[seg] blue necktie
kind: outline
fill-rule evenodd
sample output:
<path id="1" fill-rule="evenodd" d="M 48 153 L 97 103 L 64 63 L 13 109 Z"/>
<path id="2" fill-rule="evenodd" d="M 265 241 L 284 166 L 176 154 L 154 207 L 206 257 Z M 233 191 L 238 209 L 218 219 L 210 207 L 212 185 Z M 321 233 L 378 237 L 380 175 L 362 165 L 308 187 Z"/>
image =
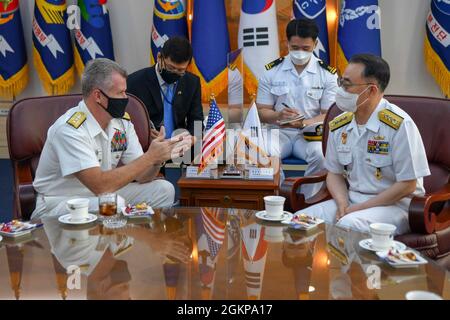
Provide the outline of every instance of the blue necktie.
<path id="1" fill-rule="evenodd" d="M 165 95 L 163 92 L 164 102 L 164 125 L 166 134 L 165 137 L 166 139 L 171 137 L 174 130 L 174 123 L 172 105 L 174 86 L 175 85 L 167 85 L 167 89 Z"/>

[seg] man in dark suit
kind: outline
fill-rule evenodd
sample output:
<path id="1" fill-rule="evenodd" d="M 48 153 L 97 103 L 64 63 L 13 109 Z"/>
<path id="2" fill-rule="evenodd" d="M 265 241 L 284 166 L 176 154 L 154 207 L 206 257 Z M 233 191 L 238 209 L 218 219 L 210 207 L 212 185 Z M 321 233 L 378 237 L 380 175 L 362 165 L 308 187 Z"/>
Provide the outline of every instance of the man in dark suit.
<path id="1" fill-rule="evenodd" d="M 172 132 L 177 129 L 186 129 L 194 136 L 194 122 L 198 120 L 201 131 L 201 124 L 203 120 L 203 113 L 201 101 L 201 88 L 199 78 L 195 75 L 186 71 L 192 58 L 192 47 L 186 38 L 182 37 L 173 37 L 166 41 L 161 51 L 157 56 L 157 63 L 152 67 L 142 69 L 135 72 L 128 77 L 127 84 L 127 92 L 135 95 L 143 101 L 146 106 L 152 121 L 155 127 L 151 131 L 152 138 L 157 137 L 161 125 L 164 125 L 166 132 L 166 137 L 172 136 Z"/>

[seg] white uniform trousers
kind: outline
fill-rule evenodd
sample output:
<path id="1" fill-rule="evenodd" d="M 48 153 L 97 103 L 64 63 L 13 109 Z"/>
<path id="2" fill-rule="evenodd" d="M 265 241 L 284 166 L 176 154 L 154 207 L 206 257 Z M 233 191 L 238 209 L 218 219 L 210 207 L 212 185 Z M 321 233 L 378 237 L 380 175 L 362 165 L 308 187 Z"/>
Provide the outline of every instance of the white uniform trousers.
<path id="1" fill-rule="evenodd" d="M 317 172 L 324 169 L 324 156 L 322 150 L 322 141 L 316 141 L 310 142 L 306 141 L 301 133 L 297 131 L 280 130 L 279 139 L 279 146 L 272 145 L 271 151 L 273 155 L 280 154 L 281 160 L 291 155 L 306 161 L 308 165 L 305 171 L 305 176 L 313 175 Z M 318 192 L 322 186 L 322 183 L 317 183 L 300 186 L 300 192 L 304 194 L 306 199 L 310 198 Z"/>
<path id="2" fill-rule="evenodd" d="M 392 224 L 397 227 L 395 234 L 396 235 L 404 234 L 410 232 L 408 216 L 408 210 L 410 199 L 404 198 L 395 205 L 387 206 L 374 207 L 367 209 L 353 212 L 344 216 L 336 223 L 337 206 L 335 200 L 329 200 L 307 208 L 303 210 L 299 210 L 297 214 L 303 213 L 309 215 L 322 219 L 329 223 L 336 224 L 341 227 L 350 229 L 366 233 L 370 233 L 369 225 L 375 222 Z M 355 204 L 364 202 L 375 196 L 373 195 L 368 195 L 355 192 L 349 190 L 349 196 L 350 204 Z"/>
<path id="3" fill-rule="evenodd" d="M 137 183 L 131 183 L 117 191 L 118 197 L 118 208 L 122 207 L 129 203 L 133 205 L 138 203 L 145 202 L 149 204 L 153 208 L 171 207 L 173 205 L 175 196 L 175 190 L 173 185 L 167 181 L 162 179 L 158 179 L 150 182 L 141 184 Z M 69 213 L 68 209 L 66 207 L 66 201 L 75 198 L 83 197 L 85 196 L 74 196 L 62 197 L 58 196 L 52 197 L 43 197 L 42 195 L 38 195 L 36 206 L 37 209 L 31 219 L 37 219 L 43 216 L 58 216 Z M 97 212 L 99 207 L 98 197 L 85 197 L 89 198 L 89 212 Z"/>

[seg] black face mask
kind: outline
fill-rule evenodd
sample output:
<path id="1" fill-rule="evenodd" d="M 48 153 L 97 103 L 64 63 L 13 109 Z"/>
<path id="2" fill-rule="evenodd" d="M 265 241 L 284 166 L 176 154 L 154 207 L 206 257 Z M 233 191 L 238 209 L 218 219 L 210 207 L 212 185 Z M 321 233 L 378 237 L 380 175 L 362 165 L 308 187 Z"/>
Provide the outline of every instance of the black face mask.
<path id="1" fill-rule="evenodd" d="M 161 74 L 162 79 L 168 84 L 171 84 L 176 82 L 182 77 L 178 74 L 167 70 L 166 68 L 162 69 L 160 74 Z"/>
<path id="2" fill-rule="evenodd" d="M 102 94 L 108 99 L 108 104 L 106 109 L 105 110 L 114 118 L 123 118 L 128 102 L 129 98 L 112 98 L 107 95 L 101 90 L 99 89 Z"/>
<path id="3" fill-rule="evenodd" d="M 162 78 L 167 84 L 171 84 L 177 82 L 181 77 L 181 75 L 177 73 L 172 72 L 167 70 L 165 67 L 163 68 L 161 63 L 160 68 L 160 74 Z"/>

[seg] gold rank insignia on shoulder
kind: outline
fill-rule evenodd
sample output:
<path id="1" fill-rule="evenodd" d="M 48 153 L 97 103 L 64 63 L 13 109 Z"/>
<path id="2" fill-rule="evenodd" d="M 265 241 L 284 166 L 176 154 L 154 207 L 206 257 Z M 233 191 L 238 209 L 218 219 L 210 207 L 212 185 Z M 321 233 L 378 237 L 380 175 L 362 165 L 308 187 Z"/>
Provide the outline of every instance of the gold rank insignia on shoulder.
<path id="1" fill-rule="evenodd" d="M 121 118 L 128 121 L 131 121 L 131 118 L 128 112 L 125 112 L 124 116 Z"/>
<path id="2" fill-rule="evenodd" d="M 396 130 L 398 130 L 403 122 L 404 118 L 398 115 L 390 110 L 386 109 L 382 109 L 378 114 L 379 120 L 384 123 Z"/>
<path id="3" fill-rule="evenodd" d="M 75 112 L 67 121 L 68 124 L 77 129 L 84 123 L 87 117 L 85 113 L 83 112 Z"/>
<path id="4" fill-rule="evenodd" d="M 113 255 L 115 256 L 113 257 L 117 257 L 121 255 L 125 252 L 132 248 L 133 244 L 134 243 L 129 243 L 124 246 L 120 247 L 119 248 Z"/>
<path id="5" fill-rule="evenodd" d="M 280 64 L 284 61 L 284 57 L 281 57 L 265 65 L 265 69 L 268 70 L 269 70 L 276 66 Z"/>
<path id="6" fill-rule="evenodd" d="M 344 253 L 330 242 L 327 243 L 327 248 L 329 252 L 335 256 L 341 263 L 343 265 L 348 265 L 349 261 L 348 262 L 348 258 L 345 253 Z"/>
<path id="7" fill-rule="evenodd" d="M 353 113 L 351 112 L 347 112 L 337 117 L 330 122 L 329 126 L 331 131 L 335 131 L 337 129 L 346 125 L 352 121 L 353 117 Z"/>
<path id="8" fill-rule="evenodd" d="M 330 66 L 321 60 L 319 60 L 319 65 L 323 68 L 329 72 L 333 74 L 336 74 L 337 70 L 335 67 Z"/>

